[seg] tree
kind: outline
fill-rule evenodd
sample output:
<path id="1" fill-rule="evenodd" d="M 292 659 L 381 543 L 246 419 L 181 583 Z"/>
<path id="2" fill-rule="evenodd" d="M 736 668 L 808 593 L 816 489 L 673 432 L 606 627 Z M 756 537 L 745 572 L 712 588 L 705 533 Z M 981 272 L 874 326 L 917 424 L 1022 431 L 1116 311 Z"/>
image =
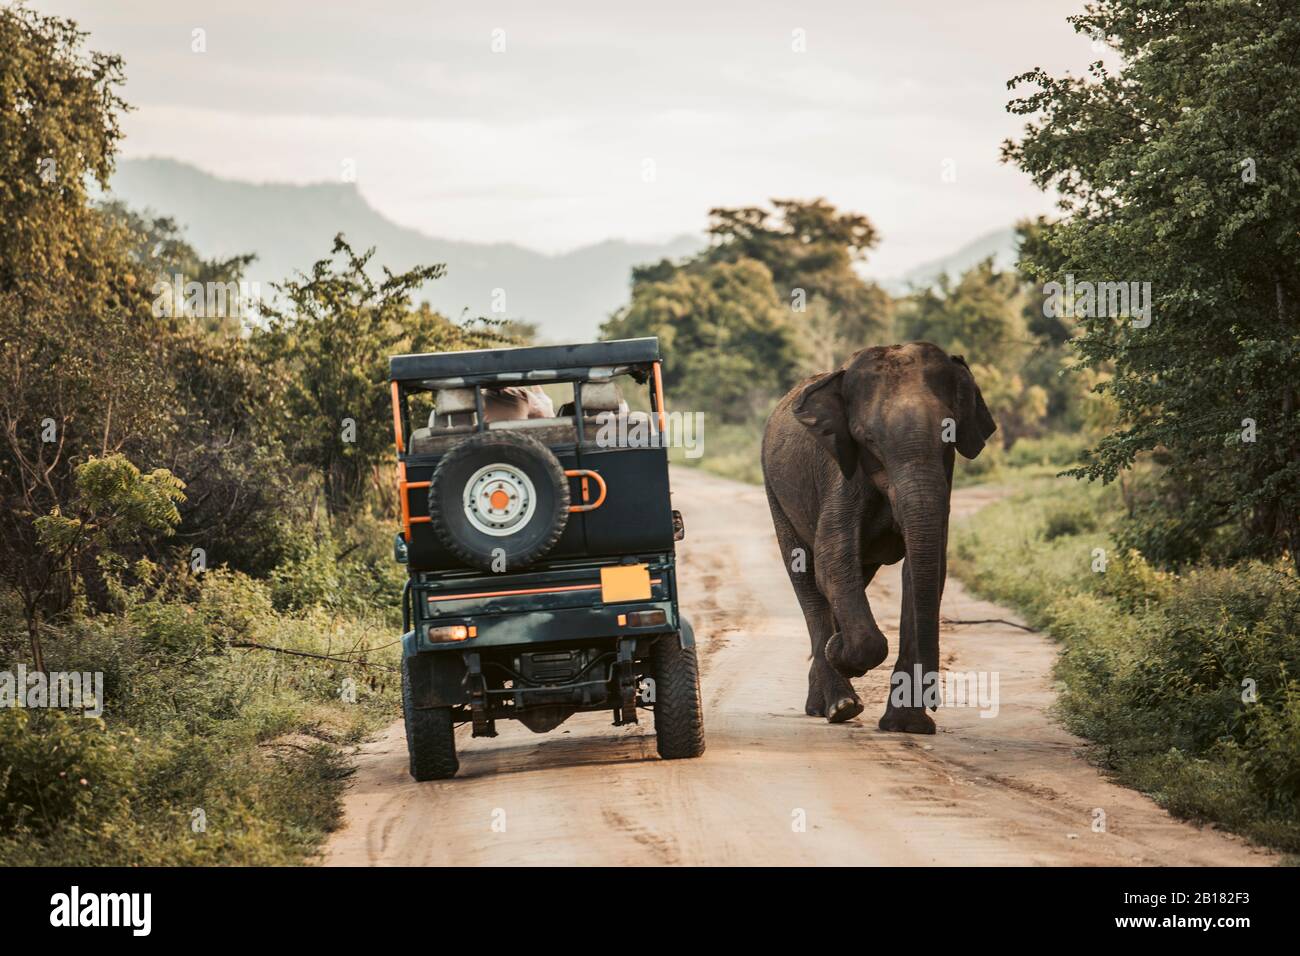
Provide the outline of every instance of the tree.
<path id="1" fill-rule="evenodd" d="M 253 334 L 254 347 L 278 383 L 278 405 L 268 410 L 282 424 L 284 445 L 293 461 L 308 467 L 320 476 L 326 508 L 331 516 L 345 515 L 360 502 L 374 470 L 392 451 L 390 399 L 386 386 L 388 358 L 393 354 L 489 347 L 510 343 L 492 326 L 457 326 L 425 305 L 412 309 L 411 295 L 425 283 L 443 275 L 444 265 L 424 266 L 396 275 L 385 269 L 381 280 L 374 281 L 366 271 L 374 249 L 358 255 L 341 235 L 335 237 L 331 256 L 316 262 L 309 275 L 299 275 L 276 287 L 284 302 L 263 307 L 268 327 Z"/>
<path id="2" fill-rule="evenodd" d="M 1026 361 L 1039 346 L 1026 327 L 1024 297 L 1018 275 L 997 270 L 991 257 L 970 268 L 955 283 L 945 274 L 935 286 L 913 293 L 901 307 L 897 322 L 902 338 L 932 342 L 953 354 L 965 355 L 989 408 L 997 420 L 1004 445 L 1009 448 L 1017 438 L 1034 433 L 1047 411 L 1047 393 L 1040 385 L 1026 384 L 1022 375 Z"/>
<path id="3" fill-rule="evenodd" d="M 1016 274 L 998 271 L 989 257 L 961 275 L 955 283 L 945 274 L 934 287 L 924 289 L 912 296 L 908 307 L 898 318 L 899 329 L 905 338 L 930 341 L 952 352 L 961 353 L 972 363 L 1018 369 L 1033 345 L 1025 325 L 1020 286 Z"/>
<path id="4" fill-rule="evenodd" d="M 1095 445 L 1077 474 L 1109 482 L 1141 453 L 1160 449 L 1165 461 L 1164 484 L 1179 491 L 1177 520 L 1193 533 L 1182 538 L 1203 542 L 1224 522 L 1237 524 L 1237 553 L 1270 556 L 1286 549 L 1300 568 L 1300 324 L 1296 305 L 1300 279 L 1300 21 L 1282 0 L 1099 0 L 1070 20 L 1077 30 L 1109 43 L 1124 61 L 1114 73 L 1098 61 L 1080 78 L 1033 70 L 1011 80 L 1011 88 L 1030 87 L 1008 109 L 1031 118 L 1020 141 L 1004 143 L 1004 157 L 1029 172 L 1040 187 L 1058 190 L 1063 217 L 1042 233 L 1047 253 L 1035 252 L 1028 263 L 1043 279 L 1136 283 L 1149 290 L 1149 317 L 1081 312 L 1078 346 L 1085 361 L 1114 369 L 1102 388 L 1116 399 L 1120 426 Z"/>
<path id="5" fill-rule="evenodd" d="M 1040 264 L 1055 261 L 1055 255 L 1043 235 L 1050 225 L 1044 217 L 1019 222 L 1016 227 L 1017 243 L 1021 260 L 1018 264 L 1025 327 L 1034 345 L 1033 351 L 1026 357 L 1022 369 L 1025 382 L 1040 387 L 1047 396 L 1045 427 L 1074 432 L 1086 427 L 1091 416 L 1092 401 L 1088 396 L 1088 381 L 1097 377 L 1077 365 L 1077 355 L 1070 344 L 1078 331 L 1072 319 L 1050 308 L 1042 279 L 1028 271 L 1028 262 L 1040 263 L 1038 269 L 1054 275 L 1054 269 Z"/>
<path id="6" fill-rule="evenodd" d="M 773 288 L 772 276 L 764 264 L 747 258 L 731 262 L 700 262 L 681 268 L 639 273 L 641 280 L 634 285 L 631 302 L 601 327 L 603 338 L 659 336 L 662 349 L 675 357 L 664 369 L 665 389 L 689 405 L 716 414 L 726 422 L 750 421 L 769 401 L 794 383 L 802 358 L 790 315 Z"/>
<path id="7" fill-rule="evenodd" d="M 242 254 L 222 259 L 206 259 L 184 239 L 180 226 L 170 217 L 144 215 L 129 209 L 118 201 L 99 204 L 99 211 L 112 222 L 121 226 L 127 235 L 129 261 L 141 277 L 152 281 L 144 283 L 151 298 L 151 311 L 158 317 L 182 317 L 194 319 L 196 324 L 210 332 L 236 336 L 243 331 L 244 311 L 257 307 L 256 303 L 244 295 L 242 283 L 245 270 L 256 258 L 255 254 Z M 202 307 L 197 309 L 185 292 L 192 287 L 201 288 Z M 207 293 L 215 287 L 221 291 L 220 298 Z"/>
<path id="8" fill-rule="evenodd" d="M 106 187 L 120 133 L 117 114 L 127 106 L 116 92 L 123 80 L 122 60 L 114 55 L 80 50 L 84 34 L 69 20 L 42 15 L 18 4 L 0 12 L 0 118 L 0 275 L 0 290 L 33 292 L 74 279 L 94 264 L 94 255 L 68 256 L 70 249 L 88 254 L 100 229 L 87 203 L 87 187 L 91 179 Z"/>
<path id="9" fill-rule="evenodd" d="M 72 22 L 38 14 L 20 5 L 0 9 L 0 212 L 0 574 L 24 607 L 36 665 L 43 667 L 37 637 L 40 619 L 59 610 L 61 597 L 47 586 L 57 574 L 56 557 L 40 545 L 35 521 L 69 501 L 75 493 L 73 466 L 91 455 L 108 456 L 159 432 L 166 419 L 158 337 L 149 326 L 147 306 L 125 253 L 125 229 L 89 206 L 86 189 L 91 180 L 106 185 L 119 132 L 121 63 L 118 57 L 81 50 L 83 35 Z"/>
<path id="10" fill-rule="evenodd" d="M 874 344 L 881 344 L 892 328 L 892 298 L 876 284 L 863 279 L 855 269 L 878 242 L 878 234 L 866 215 L 839 212 L 822 198 L 809 201 L 773 199 L 775 214 L 759 207 L 711 209 L 709 231 L 715 242 L 702 257 L 709 262 L 735 262 L 747 258 L 763 263 L 769 270 L 778 295 L 800 322 L 802 313 L 810 312 L 819 344 L 816 371 L 833 368 L 858 349 Z"/>
<path id="11" fill-rule="evenodd" d="M 667 386 L 687 402 L 733 423 L 753 421 L 806 371 L 834 368 L 854 352 L 886 336 L 892 323 L 892 300 L 880 287 L 861 278 L 855 268 L 877 241 L 875 229 L 864 215 L 841 213 L 824 200 L 772 200 L 773 211 L 757 207 L 711 209 L 709 231 L 714 243 L 697 255 L 680 263 L 666 260 L 632 269 L 632 301 L 601 328 L 605 338 L 656 334 L 675 359 L 665 370 Z"/>
<path id="12" fill-rule="evenodd" d="M 132 546 L 144 538 L 171 535 L 181 518 L 175 503 L 184 500 L 184 483 L 162 468 L 143 475 L 124 455 L 116 454 L 103 458 L 91 458 L 74 469 L 76 492 L 65 510 L 58 506 L 33 522 L 39 543 L 50 559 L 42 568 L 47 573 L 40 586 L 24 596 L 24 607 L 36 669 L 45 669 L 36 613 L 47 589 L 61 586 L 67 593 L 65 602 L 79 585 L 89 584 L 85 573 L 91 565 L 102 571 L 111 565 L 123 566 L 123 556 L 112 549 Z"/>

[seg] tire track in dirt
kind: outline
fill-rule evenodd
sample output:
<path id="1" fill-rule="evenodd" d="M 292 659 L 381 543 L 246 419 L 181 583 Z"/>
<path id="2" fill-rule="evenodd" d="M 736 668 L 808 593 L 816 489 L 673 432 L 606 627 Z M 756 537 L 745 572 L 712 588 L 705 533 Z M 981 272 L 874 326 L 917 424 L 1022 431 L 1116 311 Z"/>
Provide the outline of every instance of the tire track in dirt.
<path id="1" fill-rule="evenodd" d="M 1051 721 L 1053 644 L 1044 637 L 1001 624 L 949 627 L 943 632 L 945 668 L 998 672 L 1001 704 L 996 718 L 982 718 L 974 708 L 941 708 L 935 737 L 886 734 L 875 727 L 888 689 L 889 663 L 854 683 L 868 708 L 859 719 L 832 726 L 803 714 L 808 652 L 806 630 L 777 552 L 763 491 L 686 468 L 673 472 L 674 503 L 685 515 L 688 536 L 679 549 L 681 606 L 694 625 L 701 662 L 708 750 L 699 760 L 661 761 L 656 755 L 649 714 L 640 726 L 612 727 L 606 714 L 577 715 L 552 734 L 535 736 L 517 724 L 503 721 L 499 738 L 478 741 L 459 731 L 462 773 L 454 780 L 417 784 L 408 778 L 402 725 L 399 720 L 357 754 L 357 772 L 345 800 L 345 824 L 326 845 L 323 861 L 332 864 L 530 865 L 857 864 L 1269 864 L 1275 858 L 1228 835 L 1176 821 L 1142 795 L 1113 785 L 1077 755 L 1082 742 Z M 877 617 L 897 652 L 899 566 L 883 569 L 868 591 Z M 950 578 L 942 610 L 949 619 L 1016 618 L 1012 611 L 974 599 Z M 955 517 L 998 499 L 998 490 L 980 487 L 954 493 Z M 1098 809 L 1105 811 L 1105 833 L 1090 826 Z"/>

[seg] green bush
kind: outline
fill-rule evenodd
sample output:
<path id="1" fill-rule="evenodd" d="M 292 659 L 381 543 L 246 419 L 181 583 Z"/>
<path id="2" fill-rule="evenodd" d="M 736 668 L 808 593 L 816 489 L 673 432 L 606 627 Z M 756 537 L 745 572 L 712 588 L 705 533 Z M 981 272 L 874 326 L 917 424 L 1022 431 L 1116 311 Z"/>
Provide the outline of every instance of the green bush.
<path id="1" fill-rule="evenodd" d="M 61 827 L 93 829 L 98 821 L 120 816 L 128 809 L 134 790 L 135 762 L 130 735 L 110 731 L 102 720 L 55 710 L 0 709 L 0 830 L 23 827 L 45 835 Z"/>
<path id="2" fill-rule="evenodd" d="M 286 613 L 273 608 L 272 584 L 218 568 L 183 583 L 152 578 L 122 592 L 124 605 L 117 613 L 86 613 L 68 618 L 48 645 L 50 669 L 104 672 L 104 716 L 100 721 L 55 711 L 0 710 L 0 865 L 57 863 L 73 865 L 290 864 L 309 856 L 336 822 L 347 763 L 341 746 L 358 742 L 398 713 L 396 667 L 400 654 L 389 608 L 376 606 L 365 612 L 313 606 Z M 377 546 L 354 558 L 366 567 L 377 558 Z M 286 655 L 281 650 L 339 658 L 332 660 Z M 343 698 L 346 680 L 355 691 L 355 704 Z M 196 831 L 196 810 L 207 824 Z"/>
<path id="3" fill-rule="evenodd" d="M 1090 510 L 1071 504 L 1058 503 L 1048 508 L 1043 529 L 1043 535 L 1046 540 L 1051 541 L 1064 536 L 1072 536 L 1096 530 L 1097 522 L 1095 514 Z"/>
<path id="4" fill-rule="evenodd" d="M 978 594 L 1011 604 L 1062 643 L 1055 674 L 1063 686 L 1057 709 L 1069 728 L 1094 742 L 1094 755 L 1122 781 L 1145 791 L 1177 815 L 1218 822 L 1263 843 L 1293 852 L 1300 852 L 1300 583 L 1287 565 L 1252 562 L 1224 568 L 1197 568 L 1178 573 L 1160 571 L 1134 550 L 1118 547 L 1107 535 L 1076 519 L 1082 514 L 1112 515 L 1120 509 L 1112 491 L 1061 479 L 1035 482 L 1016 496 L 990 506 L 954 528 L 951 567 Z M 1103 547 L 1108 557 L 1104 573 L 1093 572 L 1093 548 Z"/>
<path id="5" fill-rule="evenodd" d="M 1024 468 L 1034 466 L 1050 466 L 1059 470 L 1076 464 L 1088 443 L 1086 436 L 1080 433 L 1061 433 L 1053 432 L 1037 438 L 1022 438 L 1016 441 L 1006 455 L 1006 466 L 1013 468 Z"/>
<path id="6" fill-rule="evenodd" d="M 1113 600 L 1121 610 L 1128 612 L 1142 611 L 1171 598 L 1175 580 L 1172 574 L 1154 569 L 1136 550 L 1117 549 L 1109 555 L 1104 571 L 1097 573 L 1092 583 L 1096 592 Z"/>

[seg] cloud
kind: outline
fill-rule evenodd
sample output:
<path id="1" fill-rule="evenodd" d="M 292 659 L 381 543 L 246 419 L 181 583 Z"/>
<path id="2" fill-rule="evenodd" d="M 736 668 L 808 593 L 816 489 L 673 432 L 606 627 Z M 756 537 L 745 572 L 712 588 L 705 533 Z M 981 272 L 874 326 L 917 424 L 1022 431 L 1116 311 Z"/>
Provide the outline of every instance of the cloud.
<path id="1" fill-rule="evenodd" d="M 754 2 L 713 4 L 666 0 L 652 7 L 569 2 L 544 6 L 511 1 L 486 7 L 390 0 L 367 6 L 233 0 L 218 6 L 186 0 L 140 0 L 130 5 L 51 0 L 40 5 L 75 18 L 91 31 L 91 46 L 121 51 L 128 63 L 127 97 L 139 108 L 125 120 L 127 156 L 168 155 L 229 178 L 299 182 L 338 180 L 350 160 L 365 198 L 391 219 L 434 234 L 483 241 L 516 241 L 551 252 L 613 236 L 653 240 L 703 229 L 710 206 L 759 202 L 773 196 L 818 196 L 873 217 L 885 238 L 871 265 L 880 274 L 896 272 L 1049 204 L 1021 174 L 998 165 L 998 142 L 1017 131 L 1018 121 L 1004 113 L 1006 78 L 1037 62 L 1054 69 L 1082 65 L 1092 53 L 1063 21 L 1075 0 L 961 5 Z M 190 51 L 195 28 L 206 30 L 206 53 Z M 793 30 L 805 30 L 807 53 L 792 50 Z M 505 30 L 505 52 L 492 53 L 493 30 Z M 942 163 L 956 163 L 957 182 L 941 181 Z"/>

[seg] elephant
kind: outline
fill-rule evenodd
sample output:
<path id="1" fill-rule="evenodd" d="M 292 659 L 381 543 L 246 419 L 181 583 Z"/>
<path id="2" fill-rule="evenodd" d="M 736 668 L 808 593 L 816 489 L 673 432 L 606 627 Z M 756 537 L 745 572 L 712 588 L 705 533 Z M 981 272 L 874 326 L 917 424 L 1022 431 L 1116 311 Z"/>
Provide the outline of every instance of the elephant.
<path id="1" fill-rule="evenodd" d="M 766 424 L 761 450 L 764 482 L 778 542 L 811 638 L 812 654 L 805 712 L 836 724 L 854 718 L 865 708 L 849 681 L 882 664 L 889 649 L 864 592 L 880 566 L 904 560 L 899 650 L 886 709 L 878 724 L 881 730 L 933 734 L 936 725 L 925 709 L 938 706 L 940 604 L 945 583 L 948 522 L 955 451 L 973 460 L 997 428 L 965 359 L 925 341 L 861 349 L 837 369 L 802 381 L 780 400 Z"/>

